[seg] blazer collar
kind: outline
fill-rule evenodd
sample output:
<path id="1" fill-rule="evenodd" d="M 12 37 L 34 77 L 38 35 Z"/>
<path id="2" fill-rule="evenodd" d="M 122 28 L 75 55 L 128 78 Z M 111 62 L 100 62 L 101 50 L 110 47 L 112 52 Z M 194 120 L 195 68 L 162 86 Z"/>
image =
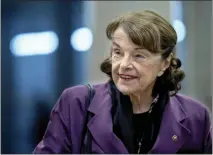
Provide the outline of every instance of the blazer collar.
<path id="1" fill-rule="evenodd" d="M 122 142 L 113 132 L 113 127 L 111 111 L 112 103 L 111 101 L 111 97 L 108 90 L 109 90 L 109 86 L 108 84 L 104 84 L 104 85 L 97 88 L 96 87 L 96 92 L 92 101 L 88 109 L 88 111 L 93 112 L 91 113 L 95 114 L 93 118 L 88 122 L 88 128 L 92 135 L 92 136 L 104 152 L 104 153 L 109 154 L 124 153 L 128 153 L 127 149 L 126 148 Z"/>
<path id="2" fill-rule="evenodd" d="M 185 140 L 188 139 L 191 133 L 190 129 L 187 127 L 188 121 L 188 117 L 183 108 L 180 102 L 176 96 L 172 97 L 170 97 L 169 102 L 166 106 L 164 112 L 162 120 L 161 125 L 157 139 L 153 147 L 150 152 L 151 153 L 160 153 L 167 154 L 165 153 L 174 154 L 178 152 L 178 151 L 184 143 Z"/>
<path id="3" fill-rule="evenodd" d="M 105 153 L 109 154 L 113 154 L 128 153 L 127 149 L 124 145 L 122 141 L 113 133 L 113 124 L 111 112 L 112 105 L 111 96 L 109 90 L 109 82 L 102 85 L 96 86 L 95 90 L 96 92 L 92 101 L 87 111 L 93 112 L 94 116 L 88 123 L 88 128 L 92 135 L 92 136 Z M 168 153 L 170 154 L 178 152 L 178 151 L 184 143 L 185 139 L 189 138 L 190 132 L 189 128 L 187 127 L 188 117 L 183 108 L 180 102 L 176 96 L 169 98 L 169 103 L 166 105 L 162 119 L 161 126 L 155 143 L 153 147 L 149 153 Z"/>

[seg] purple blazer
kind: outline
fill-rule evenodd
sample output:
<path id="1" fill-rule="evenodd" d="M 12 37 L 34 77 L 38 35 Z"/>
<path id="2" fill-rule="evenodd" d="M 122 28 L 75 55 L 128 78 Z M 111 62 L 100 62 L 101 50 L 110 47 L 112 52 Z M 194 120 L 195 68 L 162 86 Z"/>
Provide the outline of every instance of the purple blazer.
<path id="1" fill-rule="evenodd" d="M 193 152 L 204 153 L 212 153 L 212 147 L 211 124 L 209 113 L 206 107 L 198 102 L 188 97 L 179 94 L 170 98 L 169 102 L 165 108 L 158 136 L 154 145 L 149 153 L 169 154 L 173 154 L 181 150 L 193 150 Z M 45 153 L 49 154 L 54 153 L 67 153 L 80 154 L 81 147 L 82 131 L 84 124 L 84 116 L 86 112 L 85 105 L 88 98 L 88 87 L 81 85 L 66 89 L 60 97 L 57 103 L 52 110 L 49 123 L 42 141 L 38 144 L 33 153 L 41 154 Z M 108 83 L 94 85 L 94 87 L 96 92 L 92 101 L 88 109 L 86 109 L 94 114 L 94 115 L 87 125 L 92 137 L 92 153 L 105 154 L 103 153 L 112 154 L 127 154 L 128 152 L 126 148 L 122 142 L 113 132 L 111 112 L 111 97 L 109 93 L 109 87 Z"/>

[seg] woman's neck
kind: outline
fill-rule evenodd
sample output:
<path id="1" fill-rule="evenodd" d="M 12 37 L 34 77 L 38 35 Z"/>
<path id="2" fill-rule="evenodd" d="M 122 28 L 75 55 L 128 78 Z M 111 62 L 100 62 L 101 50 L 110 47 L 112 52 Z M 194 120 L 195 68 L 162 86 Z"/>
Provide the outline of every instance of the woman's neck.
<path id="1" fill-rule="evenodd" d="M 132 103 L 133 111 L 133 113 L 143 113 L 148 111 L 151 105 L 153 99 L 152 94 L 151 92 L 145 92 L 141 93 L 132 95 L 130 95 L 130 99 Z"/>

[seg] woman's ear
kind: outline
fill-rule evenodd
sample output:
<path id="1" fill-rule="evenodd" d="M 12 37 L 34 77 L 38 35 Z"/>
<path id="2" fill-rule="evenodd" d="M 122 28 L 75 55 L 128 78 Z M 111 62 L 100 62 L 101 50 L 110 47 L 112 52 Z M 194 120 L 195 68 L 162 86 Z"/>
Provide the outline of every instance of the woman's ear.
<path id="1" fill-rule="evenodd" d="M 171 63 L 171 61 L 174 55 L 175 54 L 171 53 L 170 54 L 164 61 L 163 59 L 163 64 L 161 68 L 161 70 L 158 74 L 157 76 L 159 77 L 162 76 L 166 69 L 169 68 L 169 67 Z"/>
<path id="2" fill-rule="evenodd" d="M 171 53 L 170 54 L 164 61 L 164 68 L 163 69 L 165 70 L 170 66 L 172 59 L 174 55 L 175 54 Z"/>

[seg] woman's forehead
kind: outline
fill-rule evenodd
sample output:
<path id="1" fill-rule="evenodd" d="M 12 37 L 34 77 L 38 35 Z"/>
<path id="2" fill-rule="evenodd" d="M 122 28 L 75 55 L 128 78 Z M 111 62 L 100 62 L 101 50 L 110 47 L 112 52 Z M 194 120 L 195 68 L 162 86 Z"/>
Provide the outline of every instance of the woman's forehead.
<path id="1" fill-rule="evenodd" d="M 137 46 L 135 45 L 124 44 L 120 43 L 122 44 L 116 43 L 114 40 L 112 43 L 112 47 L 117 47 L 123 49 L 121 50 L 135 51 L 143 50 L 143 51 L 146 49 Z"/>
<path id="2" fill-rule="evenodd" d="M 137 45 L 135 45 L 127 34 L 122 28 L 118 28 L 114 33 L 112 36 L 112 45 L 125 48 L 142 48 Z"/>
<path id="3" fill-rule="evenodd" d="M 119 29 L 118 27 L 112 35 L 112 40 L 118 40 L 116 41 L 123 40 L 121 41 L 131 42 L 131 40 L 128 35 L 123 29 L 124 28 L 119 27 Z"/>
<path id="4" fill-rule="evenodd" d="M 129 38 L 127 34 L 122 27 L 118 27 L 114 32 L 113 34 L 113 38 Z"/>

